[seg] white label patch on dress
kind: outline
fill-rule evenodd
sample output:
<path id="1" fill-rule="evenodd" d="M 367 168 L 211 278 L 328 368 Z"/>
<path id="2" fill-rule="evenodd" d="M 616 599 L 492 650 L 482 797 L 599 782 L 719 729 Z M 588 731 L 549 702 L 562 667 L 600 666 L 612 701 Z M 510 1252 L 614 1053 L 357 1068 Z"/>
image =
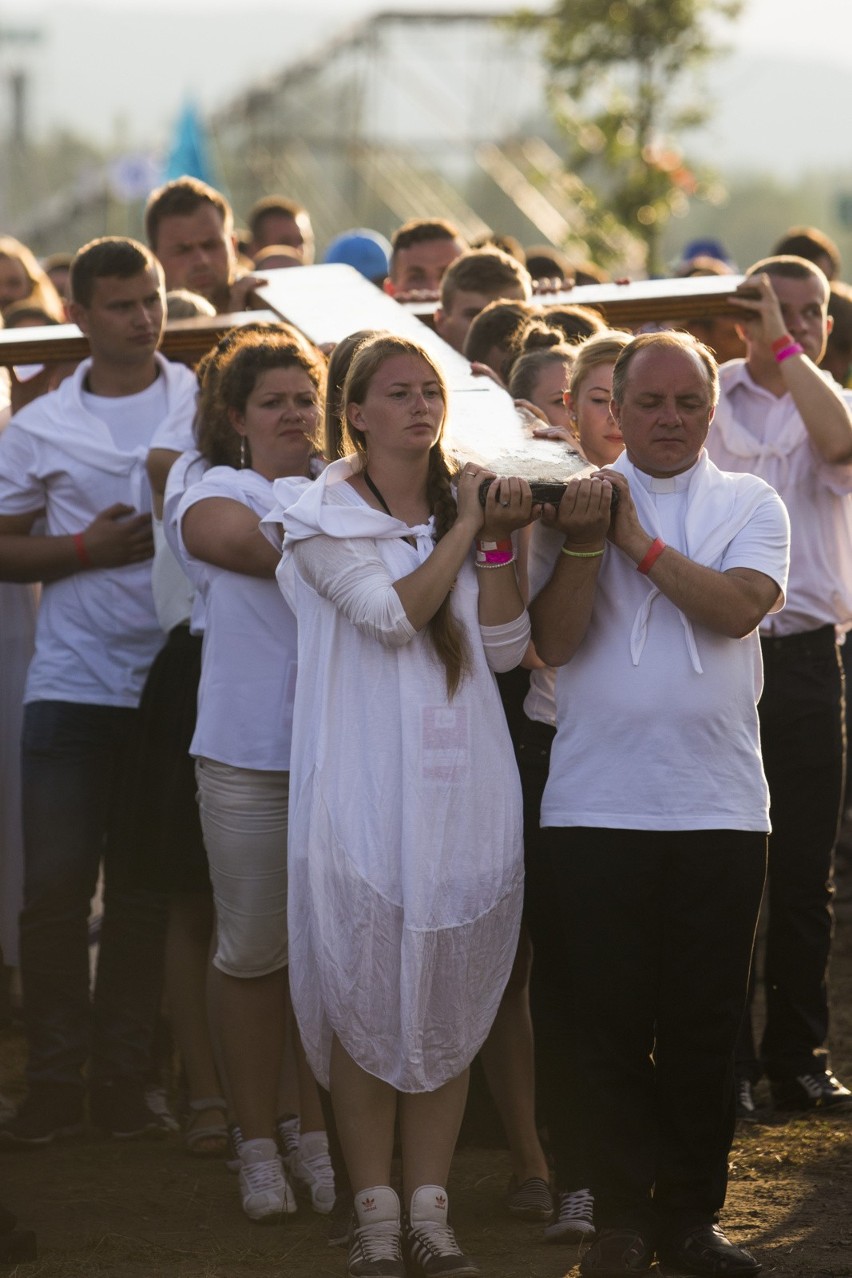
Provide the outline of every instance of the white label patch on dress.
<path id="1" fill-rule="evenodd" d="M 422 773 L 425 780 L 444 782 L 452 781 L 460 769 L 466 772 L 469 766 L 470 740 L 469 710 L 467 706 L 424 706 L 421 711 L 421 733 Z"/>

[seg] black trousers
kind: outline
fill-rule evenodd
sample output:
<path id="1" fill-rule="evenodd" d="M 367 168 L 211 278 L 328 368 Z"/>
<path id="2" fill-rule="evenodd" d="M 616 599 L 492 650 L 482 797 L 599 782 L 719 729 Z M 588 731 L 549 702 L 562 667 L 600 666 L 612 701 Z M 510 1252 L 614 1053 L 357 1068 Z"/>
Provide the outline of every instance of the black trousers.
<path id="1" fill-rule="evenodd" d="M 766 866 L 766 835 L 736 831 L 643 832 L 606 829 L 560 828 L 545 831 L 553 890 L 560 914 L 564 958 L 561 966 L 564 1102 L 577 1115 L 598 1227 L 625 1227 L 640 1230 L 651 1242 L 716 1218 L 727 1193 L 727 1159 L 734 1131 L 734 1048 L 746 999 L 752 948 Z"/>
<path id="2" fill-rule="evenodd" d="M 515 749 L 523 788 L 524 812 L 525 881 L 524 920 L 532 940 L 533 960 L 530 988 L 530 1008 L 535 1040 L 536 1104 L 538 1118 L 548 1131 L 548 1153 L 553 1161 L 556 1191 L 567 1191 L 588 1187 L 588 1171 L 583 1154 L 576 1107 L 566 1104 L 566 1083 L 564 981 L 565 956 L 561 918 L 544 833 L 540 828 L 541 801 L 547 780 L 554 727 L 524 718 Z"/>
<path id="3" fill-rule="evenodd" d="M 755 1047 L 750 1014 L 745 1018 L 736 1055 L 739 1075 L 756 1081 L 764 1070 L 774 1080 L 826 1069 L 828 1025 L 827 971 L 832 933 L 832 865 L 844 785 L 846 742 L 843 668 L 832 625 L 818 630 L 785 638 L 762 640 L 766 686 L 759 706 L 763 760 L 770 789 L 772 834 L 769 843 L 767 938 L 764 971 L 768 1017 L 758 1056 Z"/>

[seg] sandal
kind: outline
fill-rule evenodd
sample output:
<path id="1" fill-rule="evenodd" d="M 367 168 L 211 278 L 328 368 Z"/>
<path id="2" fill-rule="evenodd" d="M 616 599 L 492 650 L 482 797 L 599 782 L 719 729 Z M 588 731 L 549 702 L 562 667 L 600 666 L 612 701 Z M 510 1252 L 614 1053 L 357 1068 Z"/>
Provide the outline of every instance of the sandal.
<path id="1" fill-rule="evenodd" d="M 217 1111 L 223 1115 L 227 1116 L 227 1102 L 222 1096 L 196 1099 L 188 1102 L 189 1115 L 184 1132 L 184 1144 L 188 1153 L 200 1157 L 220 1157 L 226 1152 L 228 1141 L 228 1131 L 226 1122 L 198 1124 L 198 1120 L 203 1113 Z"/>

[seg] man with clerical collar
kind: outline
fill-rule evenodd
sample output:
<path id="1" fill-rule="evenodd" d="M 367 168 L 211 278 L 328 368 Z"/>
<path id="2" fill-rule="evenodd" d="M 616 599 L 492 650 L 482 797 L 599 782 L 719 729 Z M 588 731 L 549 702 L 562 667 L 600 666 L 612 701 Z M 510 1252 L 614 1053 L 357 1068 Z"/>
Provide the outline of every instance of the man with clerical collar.
<path id="1" fill-rule="evenodd" d="M 769 795 L 760 760 L 757 708 L 762 682 L 757 625 L 783 604 L 788 564 L 789 523 L 779 497 L 758 477 L 720 473 L 704 449 L 719 390 L 713 354 L 686 334 L 660 333 L 637 337 L 620 354 L 614 370 L 612 410 L 626 448 L 611 468 L 569 483 L 558 510 L 548 506 L 534 531 L 530 567 L 533 634 L 539 657 L 556 668 L 557 729 L 541 816 L 551 888 L 561 919 L 564 1054 L 569 1079 L 566 1100 L 580 1115 L 598 1238 L 580 1263 L 587 1278 L 646 1273 L 656 1259 L 689 1275 L 756 1274 L 761 1265 L 719 1229 L 735 1115 L 733 1051 L 747 993 L 750 958 L 765 872 Z"/>
<path id="2" fill-rule="evenodd" d="M 736 1051 L 740 1116 L 754 1116 L 753 1085 L 766 1073 L 775 1107 L 782 1112 L 833 1109 L 852 1106 L 852 1094 L 828 1069 L 828 1010 L 827 973 L 832 931 L 832 873 L 845 767 L 842 664 L 837 638 L 852 622 L 852 395 L 819 368 L 832 322 L 827 313 L 829 283 L 818 266 L 799 257 L 779 255 L 751 266 L 736 298 L 747 354 L 721 368 L 721 400 L 708 441 L 708 453 L 724 470 L 757 473 L 777 490 L 788 509 L 791 525 L 791 567 L 787 603 L 782 616 L 766 618 L 760 629 L 767 685 L 760 706 L 762 748 L 771 798 L 772 835 L 769 843 L 768 912 L 765 965 L 766 1023 L 758 1050 L 748 1016 Z"/>
<path id="3" fill-rule="evenodd" d="M 127 238 L 105 237 L 83 247 L 72 261 L 70 316 L 87 336 L 92 354 L 56 390 L 33 401 L 14 416 L 0 439 L 0 579 L 43 584 L 25 696 L 21 767 L 24 856 L 24 903 L 20 925 L 20 963 L 28 1046 L 27 1095 L 16 1114 L 0 1126 L 0 1144 L 23 1147 L 41 1145 L 82 1130 L 88 1089 L 90 1121 L 119 1138 L 139 1136 L 161 1124 L 144 1099 L 161 988 L 165 899 L 134 884 L 128 873 L 121 818 L 133 751 L 138 702 L 149 666 L 163 643 L 151 586 L 151 502 L 144 462 L 155 428 L 192 421 L 197 387 L 193 372 L 157 353 L 164 322 L 163 270 L 148 248 Z M 90 997 L 88 916 L 102 866 L 104 889 L 97 972 Z"/>

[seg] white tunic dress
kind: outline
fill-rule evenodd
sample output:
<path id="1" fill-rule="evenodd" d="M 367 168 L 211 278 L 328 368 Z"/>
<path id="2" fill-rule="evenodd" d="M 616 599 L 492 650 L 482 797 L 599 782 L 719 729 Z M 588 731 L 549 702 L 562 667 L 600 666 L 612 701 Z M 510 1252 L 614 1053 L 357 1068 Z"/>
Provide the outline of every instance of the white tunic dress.
<path id="1" fill-rule="evenodd" d="M 520 784 L 493 672 L 519 663 L 530 629 L 526 614 L 508 626 L 479 629 L 477 573 L 469 560 L 459 573 L 451 606 L 468 633 L 473 669 L 449 703 L 443 669 L 426 637 L 412 630 L 392 582 L 414 570 L 432 550 L 431 526 L 412 529 L 366 505 L 346 480 L 353 466 L 348 460 L 335 463 L 295 504 L 284 479 L 275 485 L 287 534 L 278 583 L 297 615 L 299 660 L 293 731 L 289 857 L 290 976 L 293 1002 L 310 1065 L 326 1087 L 333 1034 L 361 1067 L 404 1092 L 432 1091 L 464 1070 L 487 1037 L 513 964 L 520 920 L 523 875 Z M 401 538 L 407 532 L 416 534 L 416 549 Z"/>

